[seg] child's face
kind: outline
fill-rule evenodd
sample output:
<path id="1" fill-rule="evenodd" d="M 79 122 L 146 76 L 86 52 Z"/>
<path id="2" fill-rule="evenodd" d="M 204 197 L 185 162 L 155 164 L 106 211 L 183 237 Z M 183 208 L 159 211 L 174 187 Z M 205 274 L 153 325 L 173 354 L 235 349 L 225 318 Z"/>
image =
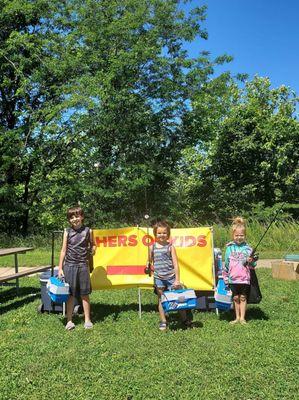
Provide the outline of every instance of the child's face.
<path id="1" fill-rule="evenodd" d="M 158 227 L 156 233 L 156 239 L 157 241 L 162 243 L 167 241 L 169 237 L 168 232 L 166 227 Z"/>
<path id="2" fill-rule="evenodd" d="M 240 244 L 244 242 L 245 240 L 245 232 L 244 228 L 236 228 L 236 230 L 234 232 L 233 236 L 233 240 L 238 244 Z"/>
<path id="3" fill-rule="evenodd" d="M 74 229 L 79 229 L 82 225 L 83 221 L 83 217 L 80 215 L 72 215 L 69 220 L 69 222 Z"/>

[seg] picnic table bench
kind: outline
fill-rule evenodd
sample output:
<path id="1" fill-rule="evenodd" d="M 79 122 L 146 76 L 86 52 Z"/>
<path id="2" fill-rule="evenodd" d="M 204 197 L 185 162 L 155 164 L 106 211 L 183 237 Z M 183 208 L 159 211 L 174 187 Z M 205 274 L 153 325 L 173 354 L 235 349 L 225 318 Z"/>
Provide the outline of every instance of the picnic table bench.
<path id="1" fill-rule="evenodd" d="M 18 247 L 14 248 L 8 248 L 0 249 L 0 256 L 14 255 L 14 273 L 12 268 L 0 268 L 0 284 L 7 285 L 15 285 L 18 292 L 19 286 L 19 278 L 30 275 L 36 273 L 44 271 L 50 268 L 52 266 L 27 267 L 23 268 L 19 272 L 18 259 L 18 254 L 22 254 L 35 249 L 32 247 Z M 12 280 L 16 280 L 16 284 L 7 283 L 7 282 Z"/>

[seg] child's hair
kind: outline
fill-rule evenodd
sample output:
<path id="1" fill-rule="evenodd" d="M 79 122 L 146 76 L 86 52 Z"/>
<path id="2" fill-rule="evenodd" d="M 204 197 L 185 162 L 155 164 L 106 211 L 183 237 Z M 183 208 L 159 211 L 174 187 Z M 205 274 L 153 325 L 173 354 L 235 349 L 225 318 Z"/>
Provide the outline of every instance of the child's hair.
<path id="1" fill-rule="evenodd" d="M 165 221 L 159 221 L 154 225 L 153 230 L 154 235 L 156 238 L 157 230 L 159 227 L 166 228 L 167 230 L 168 238 L 170 235 L 170 228 L 169 224 Z"/>
<path id="2" fill-rule="evenodd" d="M 237 228 L 242 228 L 244 230 L 244 234 L 246 234 L 246 228 L 245 221 L 242 217 L 238 216 L 239 217 L 235 217 L 233 220 L 231 228 L 231 231 L 232 237 Z"/>
<path id="3" fill-rule="evenodd" d="M 83 209 L 79 206 L 75 206 L 70 208 L 67 210 L 67 219 L 69 220 L 74 216 L 82 216 L 80 217 L 84 218 L 84 213 Z"/>

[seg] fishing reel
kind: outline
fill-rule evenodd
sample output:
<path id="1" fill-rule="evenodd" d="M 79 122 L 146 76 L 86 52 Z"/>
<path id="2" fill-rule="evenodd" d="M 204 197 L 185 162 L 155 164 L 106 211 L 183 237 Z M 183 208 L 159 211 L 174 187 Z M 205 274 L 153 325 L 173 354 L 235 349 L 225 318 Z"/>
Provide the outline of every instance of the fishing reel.
<path id="1" fill-rule="evenodd" d="M 146 266 L 144 270 L 144 273 L 148 275 L 150 276 L 148 277 L 151 277 L 153 270 L 153 268 L 150 262 L 147 262 Z"/>
<path id="2" fill-rule="evenodd" d="M 259 254 L 258 253 L 254 253 L 250 258 L 252 258 L 252 262 L 257 262 L 259 258 Z"/>
<path id="3" fill-rule="evenodd" d="M 258 261 L 259 257 L 259 254 L 258 253 L 254 253 L 250 255 L 246 260 L 244 264 L 245 266 L 250 265 Z"/>

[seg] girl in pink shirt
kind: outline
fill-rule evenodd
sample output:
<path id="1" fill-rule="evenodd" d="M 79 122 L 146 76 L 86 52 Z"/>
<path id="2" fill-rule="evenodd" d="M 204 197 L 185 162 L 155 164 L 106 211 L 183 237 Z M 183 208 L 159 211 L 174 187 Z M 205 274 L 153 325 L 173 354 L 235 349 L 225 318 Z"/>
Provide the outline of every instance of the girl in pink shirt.
<path id="1" fill-rule="evenodd" d="M 226 285 L 229 286 L 232 292 L 235 312 L 235 320 L 231 321 L 231 324 L 239 323 L 246 324 L 245 316 L 250 288 L 250 268 L 255 267 L 256 264 L 250 256 L 252 252 L 252 248 L 246 243 L 246 232 L 245 221 L 240 217 L 236 217 L 233 222 L 232 227 L 232 234 L 233 240 L 227 244 L 225 255 L 225 265 L 223 271 L 223 278 Z"/>

